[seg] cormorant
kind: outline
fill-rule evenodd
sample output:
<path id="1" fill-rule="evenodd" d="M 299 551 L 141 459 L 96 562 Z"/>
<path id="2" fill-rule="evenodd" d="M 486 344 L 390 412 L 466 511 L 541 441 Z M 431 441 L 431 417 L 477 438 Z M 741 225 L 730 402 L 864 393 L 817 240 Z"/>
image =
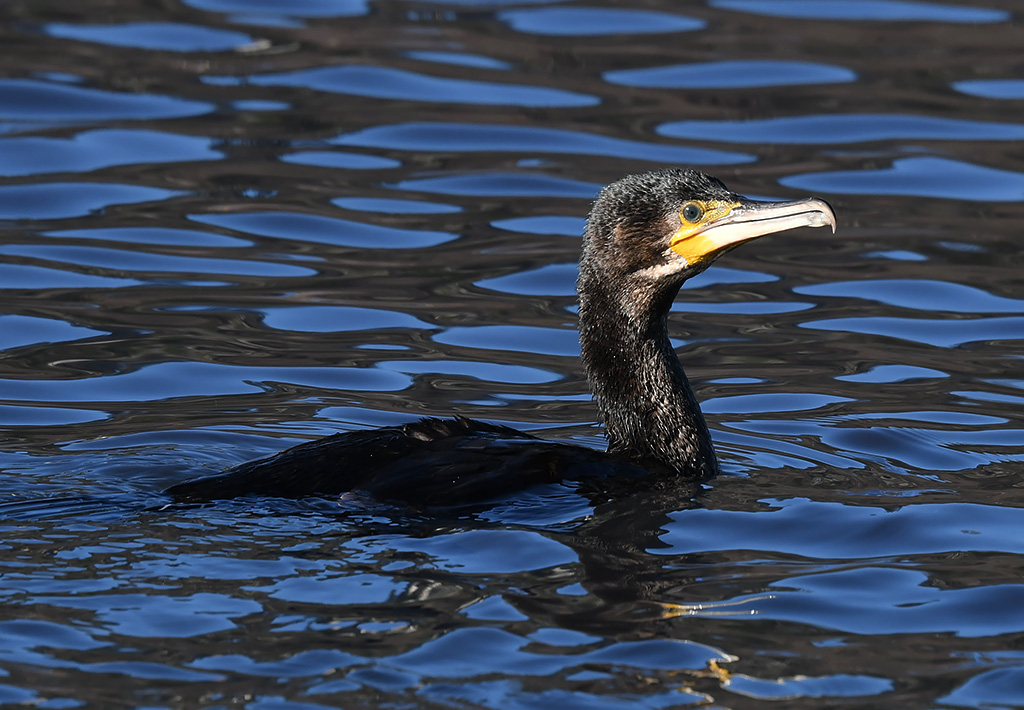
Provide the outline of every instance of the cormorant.
<path id="1" fill-rule="evenodd" d="M 653 473 L 692 480 L 705 479 L 717 473 L 717 462 L 707 425 L 670 341 L 666 326 L 669 309 L 682 284 L 735 246 L 759 236 L 804 226 L 836 226 L 834 212 L 824 200 L 812 198 L 788 202 L 756 202 L 729 191 L 721 181 L 697 171 L 674 168 L 628 176 L 600 190 L 587 221 L 579 266 L 579 330 L 582 358 L 608 438 L 607 452 L 541 439 L 508 427 L 457 417 L 450 419 L 427 418 L 400 426 L 338 434 L 296 446 L 272 456 L 236 466 L 222 473 L 174 485 L 165 491 L 177 501 L 195 502 L 249 495 L 293 497 L 341 495 L 350 492 L 426 506 L 444 506 L 497 499 L 537 483 L 605 477 L 630 478 Z"/>

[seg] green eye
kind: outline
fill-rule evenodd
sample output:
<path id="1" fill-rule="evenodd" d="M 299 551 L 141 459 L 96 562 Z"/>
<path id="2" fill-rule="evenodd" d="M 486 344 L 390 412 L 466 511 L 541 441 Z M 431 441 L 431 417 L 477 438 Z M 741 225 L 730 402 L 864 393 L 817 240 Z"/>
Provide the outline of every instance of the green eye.
<path id="1" fill-rule="evenodd" d="M 703 215 L 703 211 L 700 206 L 694 203 L 687 203 L 682 210 L 682 215 L 685 220 L 692 223 L 699 221 Z"/>

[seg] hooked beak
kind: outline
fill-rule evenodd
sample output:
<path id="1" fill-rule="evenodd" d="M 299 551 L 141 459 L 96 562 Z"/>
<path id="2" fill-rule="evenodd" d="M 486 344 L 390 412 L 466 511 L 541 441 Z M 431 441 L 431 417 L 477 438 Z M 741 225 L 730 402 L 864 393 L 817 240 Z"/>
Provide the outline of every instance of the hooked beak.
<path id="1" fill-rule="evenodd" d="M 802 200 L 783 202 L 764 202 L 742 199 L 727 206 L 727 211 L 720 217 L 711 219 L 690 229 L 682 229 L 672 240 L 672 249 L 685 258 L 690 265 L 713 259 L 736 245 L 761 236 L 805 226 L 814 227 L 830 226 L 834 234 L 836 227 L 836 220 L 834 212 L 828 203 L 818 198 L 807 198 Z"/>
<path id="2" fill-rule="evenodd" d="M 724 217 L 709 224 L 703 232 L 704 236 L 723 247 L 741 243 L 757 237 L 803 226 L 815 227 L 830 226 L 834 234 L 836 227 L 836 220 L 834 212 L 828 203 L 818 198 L 808 198 L 800 200 L 787 202 L 772 202 L 742 201 Z"/>

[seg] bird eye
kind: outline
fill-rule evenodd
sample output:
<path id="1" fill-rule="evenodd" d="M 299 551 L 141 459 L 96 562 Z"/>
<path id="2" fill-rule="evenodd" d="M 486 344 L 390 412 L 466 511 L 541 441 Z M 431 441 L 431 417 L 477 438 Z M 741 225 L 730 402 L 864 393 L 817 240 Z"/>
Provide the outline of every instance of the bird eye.
<path id="1" fill-rule="evenodd" d="M 685 220 L 692 223 L 698 222 L 703 215 L 703 211 L 700 206 L 694 203 L 687 203 L 682 210 L 682 215 Z"/>

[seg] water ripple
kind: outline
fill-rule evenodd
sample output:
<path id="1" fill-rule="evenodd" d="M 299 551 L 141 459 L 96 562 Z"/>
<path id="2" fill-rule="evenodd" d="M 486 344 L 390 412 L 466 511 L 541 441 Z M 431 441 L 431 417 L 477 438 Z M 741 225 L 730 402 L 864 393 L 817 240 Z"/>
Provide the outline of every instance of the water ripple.
<path id="1" fill-rule="evenodd" d="M 461 211 L 461 207 L 441 203 L 389 198 L 351 197 L 349 198 L 338 198 L 331 201 L 335 205 L 342 208 L 359 211 L 375 212 L 387 214 L 447 214 Z"/>
<path id="2" fill-rule="evenodd" d="M 572 263 L 547 265 L 537 269 L 520 272 L 506 276 L 484 279 L 477 283 L 481 287 L 514 294 L 552 296 L 574 296 L 577 266 L 575 262 Z"/>
<path id="3" fill-rule="evenodd" d="M 195 116 L 212 111 L 214 107 L 209 103 L 167 96 L 119 93 L 64 84 L 26 79 L 0 79 L 0 121 L 17 121 L 24 127 L 32 123 L 55 123 L 63 125 L 104 120 L 135 120 Z M 1 132 L 5 124 L 0 124 Z"/>
<path id="4" fill-rule="evenodd" d="M 67 426 L 105 420 L 109 418 L 109 413 L 102 411 L 51 406 L 43 407 L 29 406 L 19 403 L 15 405 L 0 404 L 0 425 L 7 427 Z"/>
<path id="5" fill-rule="evenodd" d="M 573 107 L 592 106 L 601 102 L 597 97 L 569 91 L 545 87 L 498 83 L 427 75 L 400 69 L 385 67 L 346 65 L 347 66 L 322 67 L 279 74 L 265 74 L 247 77 L 247 82 L 257 86 L 277 86 L 298 87 L 330 92 L 385 99 L 433 102 L 534 107 Z"/>
<path id="6" fill-rule="evenodd" d="M 441 375 L 466 376 L 487 382 L 510 384 L 537 384 L 553 382 L 561 379 L 561 375 L 534 367 L 475 361 L 445 361 L 441 360 L 421 361 L 403 361 L 379 361 L 376 367 L 389 372 L 398 372 L 410 375 L 420 375 L 424 374 Z M 370 387 L 366 389 L 377 389 Z"/>
<path id="7" fill-rule="evenodd" d="M 876 383 L 895 383 L 918 379 L 950 377 L 947 373 L 928 368 L 908 365 L 878 365 L 862 373 L 840 376 L 835 379 L 853 382 Z"/>
<path id="8" fill-rule="evenodd" d="M 692 510 L 673 514 L 673 526 L 660 538 L 667 546 L 660 554 L 670 555 L 716 549 L 742 549 L 767 550 L 762 540 L 771 540 L 771 550 L 809 559 L 872 559 L 928 553 L 944 553 L 965 549 L 1021 553 L 1024 548 L 1024 537 L 1011 533 L 1024 527 L 1024 517 L 1020 510 L 998 506 L 958 503 L 910 505 L 892 510 L 868 506 L 856 506 L 800 499 L 766 501 L 768 509 L 756 512 Z M 842 520 L 842 536 L 823 538 L 820 531 L 833 528 L 835 520 Z M 930 524 L 937 519 L 949 520 L 949 525 L 937 526 Z"/>
<path id="9" fill-rule="evenodd" d="M 234 618 L 260 612 L 263 608 L 254 601 L 229 597 L 222 594 L 201 592 L 183 597 L 143 594 L 96 594 L 88 596 L 66 596 L 46 595 L 38 600 L 49 605 L 93 612 L 98 623 L 113 633 L 134 638 L 186 638 L 229 630 L 235 627 Z"/>
<path id="10" fill-rule="evenodd" d="M 252 241 L 224 235 L 201 231 L 162 227 L 103 227 L 105 228 L 56 230 L 44 233 L 42 236 L 65 239 L 82 239 L 182 247 L 233 248 L 252 246 Z"/>
<path id="11" fill-rule="evenodd" d="M 90 266 L 122 273 L 162 273 L 238 275 L 281 277 L 292 277 L 307 276 L 315 273 L 312 269 L 290 264 L 281 264 L 262 261 L 219 259 L 208 257 L 192 257 L 100 247 L 44 244 L 40 245 L 16 245 L 0 246 L 0 254 L 31 257 L 81 266 Z"/>
<path id="12" fill-rule="evenodd" d="M 746 144 L 780 143 L 785 144 L 837 144 L 889 140 L 1021 140 L 1024 136 L 1024 124 L 999 123 L 946 118 L 941 117 L 892 114 L 835 114 L 738 121 L 679 121 L 663 124 L 656 129 L 659 134 L 672 137 Z"/>
<path id="13" fill-rule="evenodd" d="M 940 157 L 915 157 L 895 160 L 891 167 L 881 169 L 811 173 L 783 178 L 780 182 L 786 186 L 820 192 L 846 194 L 904 195 L 960 200 L 988 201 L 1024 201 L 1024 173 L 997 169 Z"/>
<path id="14" fill-rule="evenodd" d="M 264 309 L 264 323 L 269 327 L 276 329 L 303 332 L 330 332 L 400 328 L 429 329 L 430 325 L 410 315 L 393 311 L 366 308 L 333 306 L 296 306 Z"/>
<path id="15" fill-rule="evenodd" d="M 996 296 L 980 289 L 960 284 L 943 281 L 922 279 L 875 279 L 862 281 L 840 281 L 794 288 L 795 293 L 833 297 L 861 298 L 909 309 L 934 312 L 983 313 L 1024 313 L 1024 299 L 1018 299 Z"/>
<path id="16" fill-rule="evenodd" d="M 65 219 L 84 215 L 116 205 L 148 202 L 165 200 L 186 194 L 182 192 L 137 185 L 80 182 L 70 183 L 52 182 L 50 183 L 0 186 L 0 219 Z"/>
<path id="17" fill-rule="evenodd" d="M 62 268 L 53 268 L 22 264 L 8 264 L 0 263 L 0 289 L 5 290 L 19 289 L 34 290 L 60 288 L 115 288 L 138 285 L 143 282 L 138 280 L 69 271 Z"/>
<path id="18" fill-rule="evenodd" d="M 232 50 L 252 44 L 253 38 L 243 33 L 180 23 L 158 22 L 135 22 L 116 25 L 76 25 L 61 23 L 52 23 L 45 26 L 45 31 L 52 36 L 122 47 L 134 47 L 154 50 L 184 52 L 206 51 L 211 52 Z"/>
<path id="19" fill-rule="evenodd" d="M 0 315 L 0 351 L 29 344 L 38 343 L 49 343 L 73 340 L 99 335 L 100 331 L 73 325 L 58 320 L 17 315 Z"/>
<path id="20" fill-rule="evenodd" d="M 712 6 L 744 12 L 794 18 L 859 21 L 947 22 L 952 23 L 991 23 L 1005 21 L 1010 16 L 1006 12 L 994 9 L 901 0 L 858 0 L 854 4 L 840 0 L 774 0 L 768 3 L 761 0 L 709 0 Z"/>
<path id="21" fill-rule="evenodd" d="M 167 362 L 151 365 L 136 371 L 102 377 L 71 380 L 43 380 L 29 381 L 2 379 L 4 396 L 9 399 L 30 402 L 139 402 L 179 397 L 243 394 L 264 391 L 275 383 L 284 382 L 313 389 L 393 391 L 405 389 L 410 379 L 402 374 L 403 370 L 414 371 L 415 367 L 407 363 L 373 370 L 341 367 L 246 367 L 194 362 Z"/>
<path id="22" fill-rule="evenodd" d="M 1024 656 L 1010 649 L 1023 625 L 1023 505 L 1021 218 L 1019 23 L 1011 3 L 783 0 L 583 5 L 538 0 L 425 0 L 401 4 L 360 0 L 191 0 L 171 6 L 127 0 L 106 14 L 89 5 L 16 4 L 0 30 L 0 390 L 0 705 L 99 706 L 605 708 L 804 706 L 923 707 L 1014 705 Z M 668 318 L 675 347 L 704 406 L 724 473 L 703 485 L 543 486 L 485 508 L 444 515 L 366 500 L 246 498 L 198 507 L 168 506 L 162 488 L 322 435 L 460 413 L 593 448 L 605 445 L 577 351 L 575 281 L 584 215 L 598 188 L 621 174 L 668 165 L 705 166 L 744 195 L 830 198 L 840 219 L 837 235 L 799 230 L 744 245 L 686 284 Z"/>
<path id="23" fill-rule="evenodd" d="M 589 7 L 554 7 L 550 8 L 523 9 L 499 12 L 497 16 L 517 31 L 541 35 L 570 36 L 624 35 L 696 31 L 706 27 L 706 21 L 684 16 L 644 10 Z"/>
<path id="24" fill-rule="evenodd" d="M 396 168 L 402 165 L 399 161 L 383 157 L 333 151 L 303 151 L 280 156 L 283 162 L 337 169 L 353 169 L 372 170 Z"/>
<path id="25" fill-rule="evenodd" d="M 208 139 L 142 130 L 95 130 L 80 133 L 69 139 L 28 137 L 0 139 L 0 176 L 15 176 L 62 172 L 87 172 L 113 166 L 134 164 L 215 160 L 223 158 L 221 153 L 213 149 L 214 142 Z"/>
<path id="26" fill-rule="evenodd" d="M 470 328 L 464 327 L 451 327 L 432 338 L 437 342 L 471 348 L 491 350 L 502 352 L 515 351 L 541 353 L 554 355 L 575 357 L 579 355 L 579 345 L 576 330 L 560 330 L 522 326 L 479 326 Z"/>
<path id="27" fill-rule="evenodd" d="M 1019 702 L 1019 690 L 1024 680 L 1024 669 L 1017 667 L 1004 667 L 980 673 L 971 678 L 948 694 L 940 698 L 939 702 L 957 707 L 989 708 L 994 707 L 1012 707 Z M 1008 654 L 1005 660 L 997 659 L 996 662 L 1019 665 L 1022 660 Z"/>
<path id="28" fill-rule="evenodd" d="M 951 319 L 879 317 L 853 317 L 834 319 L 811 320 L 801 324 L 804 328 L 885 336 L 945 348 L 957 347 L 970 343 L 1003 340 L 1024 340 L 1024 316 L 995 318 Z"/>
<path id="29" fill-rule="evenodd" d="M 995 99 L 1015 100 L 1024 98 L 1024 80 L 1012 79 L 993 79 L 991 80 L 973 80 L 954 82 L 953 87 L 957 90 L 969 95 Z"/>
<path id="30" fill-rule="evenodd" d="M 397 190 L 474 197 L 487 196 L 508 196 L 527 197 L 534 196 L 592 198 L 596 196 L 601 186 L 597 184 L 549 176 L 541 174 L 515 173 L 497 173 L 492 172 L 483 174 L 422 178 L 406 180 L 390 186 Z"/>
<path id="31" fill-rule="evenodd" d="M 650 88 L 717 88 L 732 89 L 811 84 L 852 82 L 858 78 L 854 72 L 846 68 L 805 62 L 770 60 L 753 61 L 725 61 L 666 66 L 643 69 L 619 70 L 605 73 L 604 78 L 610 83 Z"/>
<path id="32" fill-rule="evenodd" d="M 496 70 L 507 71 L 513 68 L 512 64 L 486 56 L 455 52 L 433 51 L 409 51 L 404 54 L 405 57 L 420 61 Z"/>
<path id="33" fill-rule="evenodd" d="M 369 0 L 296 0 L 289 2 L 286 8 L 271 0 L 185 0 L 186 5 L 209 12 L 232 13 L 241 21 L 251 21 L 262 24 L 259 20 L 268 21 L 277 17 L 314 17 L 318 18 L 341 17 L 354 17 L 366 14 L 369 10 Z"/>
<path id="34" fill-rule="evenodd" d="M 647 143 L 560 129 L 504 125 L 480 125 L 453 123 L 428 123 L 416 122 L 384 126 L 376 126 L 334 138 L 332 142 L 341 145 L 415 151 L 441 148 L 447 151 L 473 152 L 478 151 L 528 152 L 585 155 L 596 155 L 647 160 L 660 163 L 675 162 L 682 164 L 724 164 L 754 161 L 754 156 L 695 147 Z"/>
<path id="35" fill-rule="evenodd" d="M 457 235 L 445 232 L 397 228 L 308 214 L 280 212 L 239 213 L 191 215 L 191 219 L 202 223 L 235 230 L 249 234 L 292 240 L 314 242 L 353 247 L 390 249 L 404 249 L 429 247 L 454 239 Z"/>

